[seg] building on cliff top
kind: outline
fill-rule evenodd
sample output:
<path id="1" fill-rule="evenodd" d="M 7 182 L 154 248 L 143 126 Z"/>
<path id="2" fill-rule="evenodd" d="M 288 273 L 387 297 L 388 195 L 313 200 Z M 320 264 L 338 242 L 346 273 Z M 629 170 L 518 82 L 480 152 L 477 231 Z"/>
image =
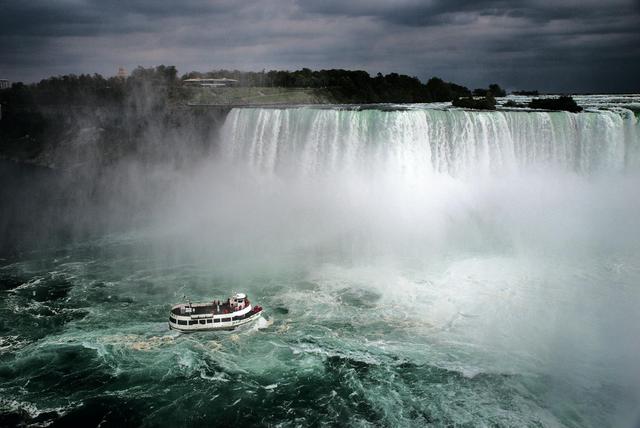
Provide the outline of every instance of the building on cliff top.
<path id="1" fill-rule="evenodd" d="M 212 87 L 223 87 L 232 86 L 237 84 L 238 80 L 234 79 L 224 78 L 194 78 L 182 80 L 184 84 L 189 86 Z"/>

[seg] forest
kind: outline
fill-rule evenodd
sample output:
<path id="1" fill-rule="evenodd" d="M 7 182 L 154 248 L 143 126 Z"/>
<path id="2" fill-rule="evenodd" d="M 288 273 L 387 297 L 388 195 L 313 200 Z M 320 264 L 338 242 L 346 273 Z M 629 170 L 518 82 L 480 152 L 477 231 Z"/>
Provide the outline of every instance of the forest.
<path id="1" fill-rule="evenodd" d="M 225 77 L 237 80 L 237 86 L 248 87 L 315 88 L 328 91 L 335 103 L 409 103 L 446 102 L 461 97 L 491 93 L 495 96 L 504 96 L 505 92 L 496 84 L 490 85 L 488 89 L 476 89 L 472 91 L 463 86 L 434 77 L 423 83 L 416 77 L 394 73 L 384 75 L 380 73 L 373 77 L 365 71 L 336 69 L 313 71 L 307 68 L 295 71 L 244 72 L 235 70 L 221 70 L 204 73 L 191 72 L 179 77 L 176 67 L 162 65 L 152 68 L 137 67 L 127 78 L 111 77 L 106 78 L 98 74 L 65 75 L 51 77 L 32 84 L 14 83 L 11 88 L 0 91 L 0 103 L 8 107 L 27 107 L 31 105 L 97 105 L 126 103 L 127 95 L 140 88 L 153 89 L 158 98 L 174 103 L 184 101 L 188 88 L 181 82 L 191 78 L 216 78 Z"/>

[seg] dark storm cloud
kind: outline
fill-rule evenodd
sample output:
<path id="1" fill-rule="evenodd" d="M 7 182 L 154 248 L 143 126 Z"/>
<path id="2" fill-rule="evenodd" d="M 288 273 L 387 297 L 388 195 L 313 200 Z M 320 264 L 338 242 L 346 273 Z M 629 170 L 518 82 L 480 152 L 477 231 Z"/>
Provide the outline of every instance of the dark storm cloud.
<path id="1" fill-rule="evenodd" d="M 400 0 L 392 1 L 370 0 L 261 0 L 173 1 L 163 0 L 104 1 L 95 0 L 48 0 L 14 1 L 0 0 L 0 76 L 18 80 L 35 80 L 52 74 L 94 72 L 112 75 L 120 64 L 131 68 L 137 65 L 175 64 L 182 72 L 218 68 L 260 69 L 309 67 L 314 68 L 342 67 L 364 69 L 372 73 L 397 71 L 427 79 L 435 74 L 474 87 L 496 81 L 510 88 L 536 87 L 543 90 L 572 91 L 627 91 L 640 89 L 637 77 L 640 73 L 640 2 L 627 0 L 566 0 L 551 2 L 540 0 L 507 1 L 503 0 Z"/>
<path id="2" fill-rule="evenodd" d="M 155 20 L 168 17 L 193 16 L 215 13 L 222 14 L 234 9 L 232 1 L 205 2 L 190 0 L 184 0 L 179 3 L 164 1 L 134 0 L 128 1 L 101 1 L 97 0 L 71 1 L 32 0 L 28 2 L 0 0 L 0 35 L 42 35 L 55 36 L 78 35 L 88 36 L 103 33 L 150 31 L 158 30 Z"/>
<path id="3" fill-rule="evenodd" d="M 447 0 L 399 0 L 395 1 L 363 0 L 342 1 L 338 0 L 317 1 L 309 0 L 299 0 L 302 9 L 314 13 L 356 16 L 370 16 L 401 25 L 427 25 L 435 23 L 454 22 L 466 19 L 472 19 L 482 16 L 506 16 L 544 22 L 556 19 L 574 19 L 592 17 L 603 18 L 609 16 L 618 17 L 637 8 L 639 2 L 623 1 L 596 2 L 582 1 L 558 1 L 554 2 L 535 0 Z"/>

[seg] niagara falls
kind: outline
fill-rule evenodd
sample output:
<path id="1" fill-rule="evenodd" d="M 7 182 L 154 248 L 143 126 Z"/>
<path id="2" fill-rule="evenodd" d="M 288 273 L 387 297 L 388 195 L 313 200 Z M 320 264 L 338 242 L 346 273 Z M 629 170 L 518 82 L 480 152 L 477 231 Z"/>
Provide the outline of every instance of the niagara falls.
<path id="1" fill-rule="evenodd" d="M 0 25 L 0 427 L 162 427 L 166 426 L 355 427 L 497 427 L 636 428 L 640 426 L 640 113 L 638 4 L 625 0 L 612 4 L 559 2 L 553 7 L 535 2 L 315 2 L 292 0 L 169 3 L 59 2 L 6 3 Z"/>

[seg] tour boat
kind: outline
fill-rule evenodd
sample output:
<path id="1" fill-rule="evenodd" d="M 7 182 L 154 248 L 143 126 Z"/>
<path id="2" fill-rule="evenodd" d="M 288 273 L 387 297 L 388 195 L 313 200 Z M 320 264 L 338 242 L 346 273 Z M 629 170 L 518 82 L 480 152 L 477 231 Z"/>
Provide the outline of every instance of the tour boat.
<path id="1" fill-rule="evenodd" d="M 216 300 L 202 303 L 186 303 L 174 305 L 171 310 L 169 320 L 169 328 L 184 332 L 226 330 L 232 330 L 238 327 L 252 322 L 258 319 L 262 313 L 262 308 L 257 305 L 253 307 L 244 293 L 238 293 L 231 297 L 225 301 Z"/>

